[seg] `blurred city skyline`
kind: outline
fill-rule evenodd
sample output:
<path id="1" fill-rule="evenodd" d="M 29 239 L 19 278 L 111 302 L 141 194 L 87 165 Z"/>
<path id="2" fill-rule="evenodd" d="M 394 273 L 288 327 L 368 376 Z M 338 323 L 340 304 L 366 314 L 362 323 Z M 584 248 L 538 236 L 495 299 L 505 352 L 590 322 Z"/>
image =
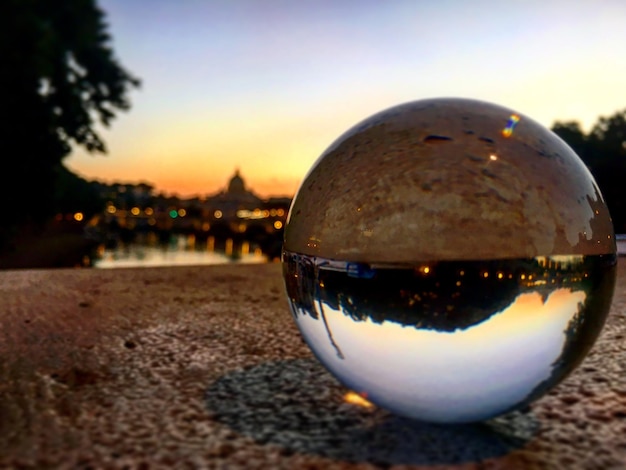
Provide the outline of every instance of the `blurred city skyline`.
<path id="1" fill-rule="evenodd" d="M 210 194 L 222 189 L 237 167 L 251 189 L 263 197 L 274 195 L 293 195 L 306 172 L 324 150 L 347 129 L 374 113 L 402 102 L 441 96 L 454 96 L 479 99 L 509 107 L 549 127 L 556 121 L 578 120 L 586 131 L 602 116 L 608 116 L 625 107 L 623 84 L 626 73 L 626 59 L 621 48 L 626 42 L 626 4 L 618 0 L 601 2 L 466 2 L 447 0 L 439 2 L 313 1 L 293 2 L 288 0 L 187 2 L 98 0 L 110 26 L 115 54 L 128 70 L 142 79 L 142 89 L 131 94 L 132 108 L 101 132 L 110 153 L 105 157 L 89 154 L 77 147 L 64 163 L 85 178 L 113 182 L 150 182 L 157 190 L 183 197 Z"/>

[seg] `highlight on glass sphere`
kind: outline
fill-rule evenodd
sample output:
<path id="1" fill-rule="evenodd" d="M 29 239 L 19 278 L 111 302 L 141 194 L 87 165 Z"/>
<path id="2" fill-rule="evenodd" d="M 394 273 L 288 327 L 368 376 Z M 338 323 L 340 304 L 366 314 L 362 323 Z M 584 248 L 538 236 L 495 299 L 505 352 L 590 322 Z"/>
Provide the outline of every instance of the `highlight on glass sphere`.
<path id="1" fill-rule="evenodd" d="M 480 101 L 450 98 L 415 101 L 385 110 L 357 124 L 331 144 L 310 170 L 293 200 L 286 226 L 283 253 L 283 272 L 290 307 L 301 334 L 317 358 L 345 386 L 377 405 L 399 415 L 432 422 L 469 422 L 483 420 L 526 406 L 560 382 L 582 361 L 600 333 L 610 306 L 615 280 L 617 256 L 611 217 L 594 179 L 577 155 L 556 135 L 533 120 L 513 110 Z"/>

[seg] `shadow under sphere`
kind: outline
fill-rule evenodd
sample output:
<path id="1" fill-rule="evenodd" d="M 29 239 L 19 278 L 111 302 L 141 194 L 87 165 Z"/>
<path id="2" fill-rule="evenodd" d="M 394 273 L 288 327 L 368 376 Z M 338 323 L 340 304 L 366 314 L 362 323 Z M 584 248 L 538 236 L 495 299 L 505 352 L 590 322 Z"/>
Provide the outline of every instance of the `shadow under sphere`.
<path id="1" fill-rule="evenodd" d="M 207 405 L 215 414 L 217 420 L 262 444 L 274 444 L 292 452 L 304 453 L 353 462 L 365 461 L 383 464 L 456 464 L 479 461 L 503 455 L 526 444 L 537 432 L 539 424 L 531 414 L 514 413 L 485 423 L 460 425 L 440 425 L 428 424 L 394 416 L 381 409 L 356 407 L 342 401 L 345 391 L 319 363 L 312 359 L 297 359 L 264 363 L 247 369 L 233 372 L 214 382 L 206 392 Z"/>

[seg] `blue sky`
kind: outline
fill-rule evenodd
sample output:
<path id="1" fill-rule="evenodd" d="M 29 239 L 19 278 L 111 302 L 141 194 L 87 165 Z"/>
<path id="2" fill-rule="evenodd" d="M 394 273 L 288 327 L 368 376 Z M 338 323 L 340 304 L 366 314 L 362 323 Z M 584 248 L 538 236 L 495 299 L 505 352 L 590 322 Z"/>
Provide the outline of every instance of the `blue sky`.
<path id="1" fill-rule="evenodd" d="M 102 133 L 109 147 L 109 156 L 92 156 L 77 148 L 65 163 L 84 177 L 113 181 L 149 181 L 162 191 L 182 195 L 209 194 L 222 188 L 237 166 L 250 187 L 262 195 L 293 193 L 313 162 L 333 140 L 358 121 L 397 103 L 440 96 L 456 96 L 480 99 L 507 106 L 549 126 L 556 120 L 579 120 L 587 130 L 599 117 L 626 108 L 626 53 L 626 2 L 618 0 L 497 2 L 493 1 L 428 1 L 188 0 L 176 2 L 161 0 L 99 0 L 110 25 L 115 53 L 123 65 L 144 81 L 141 89 L 132 93 L 133 108 Z"/>

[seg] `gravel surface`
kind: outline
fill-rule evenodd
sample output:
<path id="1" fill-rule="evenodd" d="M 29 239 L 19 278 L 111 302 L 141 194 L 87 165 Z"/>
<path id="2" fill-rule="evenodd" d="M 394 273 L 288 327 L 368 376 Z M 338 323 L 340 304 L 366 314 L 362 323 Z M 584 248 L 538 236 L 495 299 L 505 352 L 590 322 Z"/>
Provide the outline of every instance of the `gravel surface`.
<path id="1" fill-rule="evenodd" d="M 485 423 L 457 426 L 435 426 L 397 418 L 380 409 L 359 407 L 343 401 L 344 390 L 311 356 L 291 318 L 284 295 L 279 265 L 191 267 L 105 270 L 32 270 L 0 271 L 0 468 L 132 468 L 325 468 L 399 468 L 524 469 L 543 468 L 626 469 L 626 258 L 620 258 L 617 290 L 609 320 L 599 341 L 581 367 L 556 389 L 527 409 Z"/>

